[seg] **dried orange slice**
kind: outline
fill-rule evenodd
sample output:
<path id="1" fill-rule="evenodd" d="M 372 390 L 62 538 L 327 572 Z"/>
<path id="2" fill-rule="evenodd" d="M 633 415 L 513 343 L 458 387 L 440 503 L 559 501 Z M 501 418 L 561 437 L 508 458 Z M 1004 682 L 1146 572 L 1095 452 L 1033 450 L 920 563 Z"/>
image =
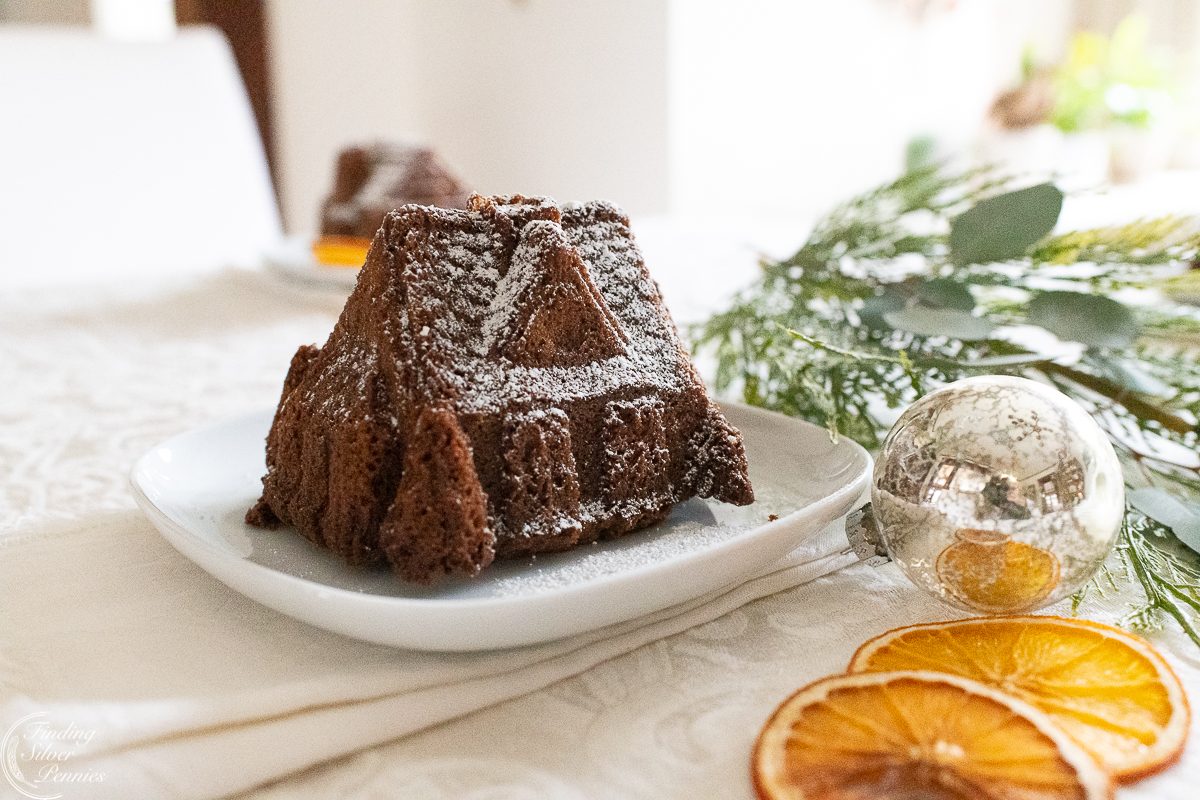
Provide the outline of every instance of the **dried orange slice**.
<path id="1" fill-rule="evenodd" d="M 842 675 L 820 680 L 796 692 L 778 708 L 760 733 L 753 753 L 752 774 L 756 790 L 763 800 L 922 798 L 946 800 L 1040 800 L 1112 798 L 1111 778 L 1039 710 L 989 687 L 955 676 L 917 671 Z"/>
<path id="2" fill-rule="evenodd" d="M 1052 553 L 1022 542 L 1011 540 L 1007 535 L 985 530 L 964 529 L 957 532 L 958 541 L 946 548 L 937 558 L 936 571 L 943 584 L 952 596 L 967 608 L 983 613 L 1018 613 L 1036 608 L 1058 586 L 1060 575 L 1059 561 Z"/>
<path id="3" fill-rule="evenodd" d="M 317 239 L 312 246 L 313 253 L 317 261 L 324 266 L 347 267 L 361 267 L 364 263 L 372 240 L 358 237 L 330 235 L 325 235 Z"/>
<path id="4" fill-rule="evenodd" d="M 1182 685 L 1163 658 L 1146 641 L 1115 628 L 1091 622 L 1046 616 L 981 618 L 913 626 L 891 631 L 865 643 L 853 656 L 848 670 L 853 673 L 916 669 L 949 673 L 987 684 L 1039 708 L 1122 783 L 1159 771 L 1179 758 L 1189 730 L 1190 712 Z"/>

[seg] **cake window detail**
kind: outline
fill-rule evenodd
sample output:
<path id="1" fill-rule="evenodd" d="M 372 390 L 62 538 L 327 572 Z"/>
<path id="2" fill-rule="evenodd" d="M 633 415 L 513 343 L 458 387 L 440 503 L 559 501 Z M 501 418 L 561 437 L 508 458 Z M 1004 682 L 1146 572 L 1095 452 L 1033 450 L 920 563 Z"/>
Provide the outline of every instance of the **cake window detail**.
<path id="1" fill-rule="evenodd" d="M 514 416 L 508 420 L 508 442 L 504 455 L 509 488 L 505 522 L 511 532 L 518 533 L 532 523 L 547 522 L 535 528 L 557 533 L 579 528 L 580 487 L 572 452 L 569 424 L 566 414 L 557 408 Z"/>
<path id="2" fill-rule="evenodd" d="M 606 497 L 614 500 L 640 495 L 652 497 L 667 493 L 670 489 L 669 473 L 670 455 L 666 442 L 663 403 L 646 397 L 633 401 L 614 401 L 606 406 L 604 427 L 606 443 L 604 480 Z"/>

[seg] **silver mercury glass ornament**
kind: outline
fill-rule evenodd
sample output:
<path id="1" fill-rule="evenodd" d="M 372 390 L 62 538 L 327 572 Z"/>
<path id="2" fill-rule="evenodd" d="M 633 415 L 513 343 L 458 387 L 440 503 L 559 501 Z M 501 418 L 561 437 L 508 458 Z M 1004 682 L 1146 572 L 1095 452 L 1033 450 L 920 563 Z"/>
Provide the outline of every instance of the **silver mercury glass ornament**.
<path id="1" fill-rule="evenodd" d="M 1051 604 L 1075 592 L 1098 571 L 1117 538 L 1124 511 L 1124 485 L 1119 462 L 1104 432 L 1078 404 L 1052 388 L 1025 378 L 982 376 L 958 381 L 922 397 L 902 415 L 885 439 L 873 473 L 872 508 L 878 535 L 892 559 L 916 584 L 947 603 L 968 611 L 987 614 L 1023 613 Z"/>

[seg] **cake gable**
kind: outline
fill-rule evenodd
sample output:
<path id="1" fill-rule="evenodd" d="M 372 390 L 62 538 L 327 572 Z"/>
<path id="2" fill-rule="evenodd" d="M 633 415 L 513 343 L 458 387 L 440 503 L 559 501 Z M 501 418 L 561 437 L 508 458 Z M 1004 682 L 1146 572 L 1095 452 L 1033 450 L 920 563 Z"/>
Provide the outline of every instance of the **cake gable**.
<path id="1" fill-rule="evenodd" d="M 548 221 L 532 221 L 523 228 L 507 274 L 499 283 L 483 330 L 489 359 L 503 358 L 521 366 L 542 368 L 579 366 L 625 354 L 628 337 L 593 282 L 585 264 L 566 238 L 560 226 Z"/>

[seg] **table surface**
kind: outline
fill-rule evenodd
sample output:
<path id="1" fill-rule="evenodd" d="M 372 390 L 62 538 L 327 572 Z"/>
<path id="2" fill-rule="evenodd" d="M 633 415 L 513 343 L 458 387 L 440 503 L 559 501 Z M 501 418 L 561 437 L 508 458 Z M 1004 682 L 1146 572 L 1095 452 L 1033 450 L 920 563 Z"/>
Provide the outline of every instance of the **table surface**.
<path id="1" fill-rule="evenodd" d="M 896 618 L 915 623 L 959 616 L 910 587 L 893 567 L 856 564 L 815 582 L 759 600 L 707 624 L 640 648 L 538 692 L 301 773 L 250 793 L 255 798 L 345 797 L 698 798 L 749 798 L 748 757 L 752 740 L 772 708 L 801 684 L 843 669 L 857 646 Z M 292 283 L 262 271 L 225 268 L 112 280 L 89 274 L 38 275 L 6 265 L 0 277 L 0 369 L 7 385 L 0 397 L 0 532 L 33 526 L 51 518 L 134 506 L 126 481 L 132 462 L 154 444 L 202 424 L 275 404 L 291 356 L 299 344 L 324 342 L 345 296 Z M 715 236 L 701 225 L 662 219 L 635 220 L 635 232 L 678 322 L 692 321 L 715 309 L 736 288 L 751 280 L 759 251 L 781 256 L 804 240 L 807 225 L 775 222 Z M 1193 741 L 1180 764 L 1165 774 L 1121 790 L 1118 797 L 1190 798 L 1200 774 L 1200 745 Z M 1200 691 L 1200 652 L 1163 633 L 1162 643 L 1190 688 Z M 1086 606 L 1087 617 L 1115 622 L 1111 606 Z M 1079 217 L 1099 219 L 1104 207 L 1079 211 Z M 1139 202 L 1128 192 L 1120 207 Z"/>

